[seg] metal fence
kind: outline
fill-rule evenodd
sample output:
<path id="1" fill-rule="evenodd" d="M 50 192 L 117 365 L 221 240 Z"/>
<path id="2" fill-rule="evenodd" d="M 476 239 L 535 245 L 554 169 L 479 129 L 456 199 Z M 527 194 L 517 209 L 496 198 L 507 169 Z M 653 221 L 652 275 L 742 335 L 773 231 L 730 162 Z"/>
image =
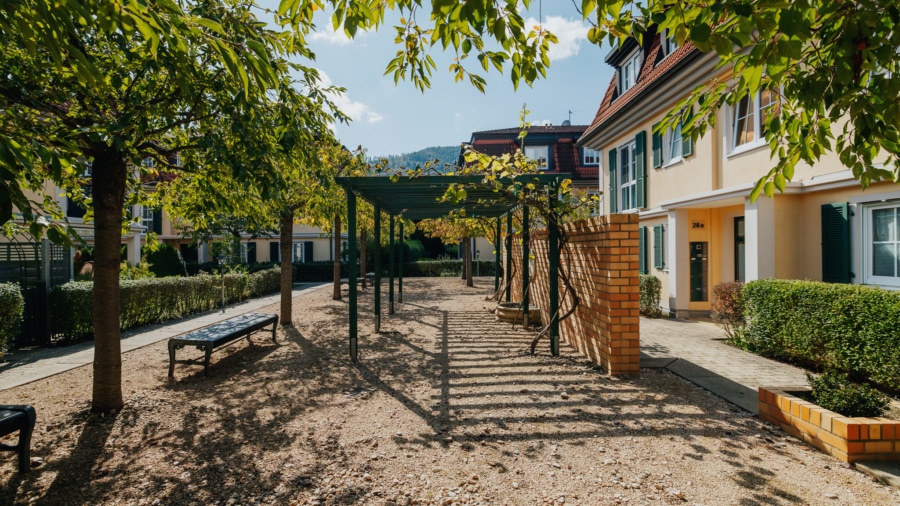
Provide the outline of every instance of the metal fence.
<path id="1" fill-rule="evenodd" d="M 13 343 L 16 348 L 35 346 L 45 346 L 51 344 L 48 321 L 47 295 L 51 287 L 68 282 L 72 277 L 72 255 L 71 248 L 53 244 L 44 239 L 39 243 L 13 242 L 0 243 L 0 283 L 18 283 L 26 303 L 20 331 Z"/>

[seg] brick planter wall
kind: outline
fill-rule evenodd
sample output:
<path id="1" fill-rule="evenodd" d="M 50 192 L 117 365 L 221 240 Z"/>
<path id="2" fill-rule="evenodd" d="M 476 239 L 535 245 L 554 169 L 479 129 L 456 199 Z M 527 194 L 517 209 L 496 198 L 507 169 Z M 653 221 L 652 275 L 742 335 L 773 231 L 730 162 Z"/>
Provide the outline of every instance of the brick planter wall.
<path id="1" fill-rule="evenodd" d="M 811 391 L 808 387 L 759 387 L 759 417 L 780 427 L 790 434 L 845 462 L 881 460 L 894 461 L 900 460 L 900 422 L 883 418 L 855 418 L 845 417 L 804 400 L 789 392 Z"/>
<path id="2" fill-rule="evenodd" d="M 560 323 L 560 337 L 614 375 L 637 375 L 639 371 L 639 314 L 638 215 L 630 214 L 603 216 L 564 225 L 561 234 L 568 236 L 568 246 L 561 250 L 560 269 L 568 273 L 569 281 L 581 300 L 575 313 Z M 540 305 L 542 322 L 549 322 L 549 266 L 547 230 L 540 230 L 531 232 L 530 251 L 535 258 L 530 261 L 534 266 L 529 295 L 530 303 Z M 511 300 L 521 301 L 521 235 L 513 240 L 513 278 Z M 565 314 L 572 306 L 572 298 L 563 298 L 566 286 L 561 279 L 559 285 L 561 314 Z M 548 346 L 548 340 L 543 338 L 539 346 Z"/>

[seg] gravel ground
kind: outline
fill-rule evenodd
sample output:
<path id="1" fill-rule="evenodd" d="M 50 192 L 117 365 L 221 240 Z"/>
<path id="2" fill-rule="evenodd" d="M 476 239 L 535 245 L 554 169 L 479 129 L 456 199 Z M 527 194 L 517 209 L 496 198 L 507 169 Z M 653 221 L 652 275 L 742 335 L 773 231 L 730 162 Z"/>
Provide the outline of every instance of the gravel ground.
<path id="1" fill-rule="evenodd" d="M 406 279 L 404 299 L 395 316 L 385 316 L 380 335 L 372 332 L 371 289 L 361 295 L 360 364 L 350 364 L 347 355 L 347 302 L 331 300 L 329 287 L 294 298 L 295 328 L 281 328 L 277 346 L 261 334 L 214 354 L 210 378 L 204 378 L 201 364 L 176 364 L 176 382 L 167 381 L 167 346 L 164 341 L 123 355 L 125 406 L 116 416 L 98 417 L 89 415 L 91 368 L 84 367 L 1 393 L 2 402 L 35 404 L 39 418 L 32 445 L 37 467 L 24 478 L 17 476 L 13 453 L 0 456 L 0 504 L 292 504 L 424 504 L 667 504 L 744 505 L 817 504 L 898 505 L 900 494 L 666 371 L 644 369 L 638 378 L 610 378 L 565 345 L 562 358 L 550 358 L 545 341 L 536 357 L 525 354 L 533 334 L 494 321 L 487 301 L 493 280 L 477 280 L 475 289 L 465 288 L 459 279 Z"/>

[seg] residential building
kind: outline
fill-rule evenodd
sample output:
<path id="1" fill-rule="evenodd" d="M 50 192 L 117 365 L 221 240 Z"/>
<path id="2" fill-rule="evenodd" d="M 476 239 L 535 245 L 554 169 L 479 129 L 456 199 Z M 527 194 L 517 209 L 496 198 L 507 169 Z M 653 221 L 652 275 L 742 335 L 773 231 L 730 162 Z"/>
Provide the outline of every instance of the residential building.
<path id="1" fill-rule="evenodd" d="M 731 77 L 726 69 L 717 68 L 717 56 L 700 52 L 689 43 L 679 48 L 674 39 L 650 31 L 641 45 L 631 38 L 611 51 L 604 61 L 616 69 L 592 123 L 576 145 L 601 152 L 600 185 L 605 190 L 601 200 L 602 213 L 638 213 L 641 219 L 640 272 L 655 275 L 663 282 L 663 308 L 680 317 L 709 313 L 714 286 L 724 281 L 769 278 L 805 279 L 900 288 L 900 187 L 892 183 L 873 184 L 865 191 L 832 153 L 813 166 L 799 164 L 784 194 L 749 201 L 753 185 L 775 165 L 764 137 L 765 118 L 779 109 L 780 97 L 776 90 L 764 90 L 716 113 L 715 123 L 702 138 L 693 140 L 682 135 L 680 126 L 659 132 L 659 121 L 698 85 Z"/>
<path id="2" fill-rule="evenodd" d="M 572 188 L 587 195 L 598 195 L 598 171 L 600 164 L 600 153 L 590 148 L 576 146 L 576 142 L 587 129 L 589 125 L 571 125 L 567 120 L 561 125 L 533 125 L 527 129 L 524 139 L 519 137 L 523 129 L 519 127 L 473 132 L 468 145 L 481 153 L 493 156 L 500 156 L 504 154 L 514 154 L 521 149 L 529 159 L 537 161 L 542 172 L 572 174 Z M 473 249 L 479 253 L 478 259 L 488 261 L 494 260 L 494 247 L 489 239 L 481 237 L 475 239 Z M 464 166 L 464 149 L 461 149 L 459 165 Z"/>

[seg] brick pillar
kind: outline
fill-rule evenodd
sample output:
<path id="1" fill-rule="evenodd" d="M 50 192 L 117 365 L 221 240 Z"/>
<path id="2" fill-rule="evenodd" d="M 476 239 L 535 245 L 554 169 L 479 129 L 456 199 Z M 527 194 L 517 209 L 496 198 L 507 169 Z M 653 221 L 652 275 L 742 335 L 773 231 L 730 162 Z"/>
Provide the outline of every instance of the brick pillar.
<path id="1" fill-rule="evenodd" d="M 560 323 L 560 337 L 607 370 L 611 375 L 637 375 L 639 371 L 639 309 L 638 218 L 636 214 L 604 216 L 567 224 L 561 228 L 567 239 L 567 245 L 561 252 L 560 268 L 568 274 L 569 288 L 560 280 L 560 310 L 563 315 L 572 307 L 572 298 L 566 294 L 567 290 L 574 290 L 580 301 L 574 313 Z M 532 302 L 540 306 L 543 322 L 549 322 L 548 235 L 546 230 L 532 232 L 530 247 L 534 257 L 535 274 L 531 282 Z M 513 242 L 513 263 L 517 272 L 521 267 L 521 236 L 516 236 Z M 514 282 L 512 300 L 521 300 L 521 286 Z M 540 346 L 550 346 L 543 340 Z"/>

